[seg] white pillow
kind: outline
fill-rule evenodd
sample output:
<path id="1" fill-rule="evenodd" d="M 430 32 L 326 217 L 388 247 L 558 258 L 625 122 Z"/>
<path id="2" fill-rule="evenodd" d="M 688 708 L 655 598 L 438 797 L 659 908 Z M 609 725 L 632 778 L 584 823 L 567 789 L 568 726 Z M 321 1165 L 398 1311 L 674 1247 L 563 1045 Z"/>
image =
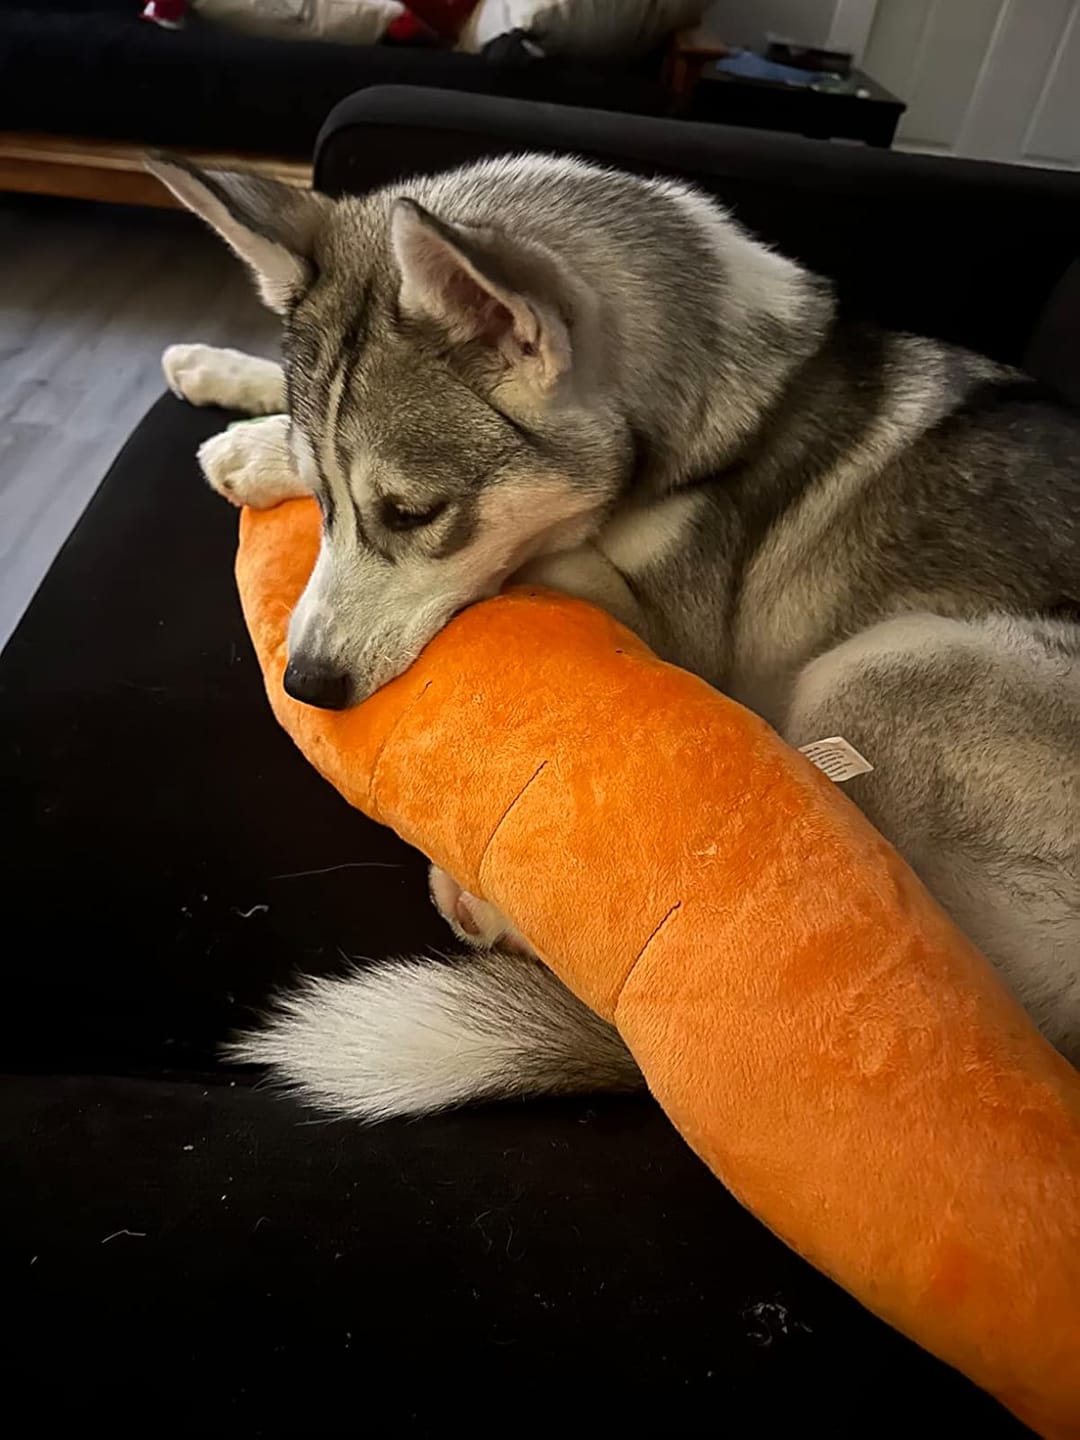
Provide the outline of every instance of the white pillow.
<path id="1" fill-rule="evenodd" d="M 366 45 L 378 42 L 391 22 L 403 13 L 404 6 L 395 0 L 194 0 L 195 8 L 208 19 L 248 33 L 278 38 L 317 39 L 349 44 Z"/>
<path id="2" fill-rule="evenodd" d="M 515 29 L 529 29 L 536 16 L 551 4 L 551 0 L 479 0 L 460 34 L 456 48 L 471 53 L 477 53 L 493 39 Z"/>
<path id="3" fill-rule="evenodd" d="M 700 23 L 708 0 L 481 0 L 465 26 L 458 48 L 477 52 L 493 38 L 516 28 L 532 31 L 548 53 L 599 59 L 645 53 L 671 32 Z"/>

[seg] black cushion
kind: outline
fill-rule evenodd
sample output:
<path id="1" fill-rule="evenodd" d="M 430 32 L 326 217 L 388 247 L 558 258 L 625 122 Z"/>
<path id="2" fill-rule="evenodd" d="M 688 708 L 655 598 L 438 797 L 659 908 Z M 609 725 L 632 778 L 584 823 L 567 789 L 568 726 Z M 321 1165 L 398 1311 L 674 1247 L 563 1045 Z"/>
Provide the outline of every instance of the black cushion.
<path id="1" fill-rule="evenodd" d="M 0 1052 L 9 1077 L 0 1088 L 0 1214 L 7 1280 L 7 1407 L 29 1406 L 44 1433 L 63 1415 L 123 1434 L 321 1435 L 344 1425 L 379 1433 L 524 1433 L 602 1425 L 636 1436 L 661 1428 L 769 1435 L 808 1425 L 831 1435 L 940 1433 L 953 1424 L 987 1437 L 1022 1433 L 985 1395 L 874 1319 L 743 1212 L 644 1098 L 512 1104 L 373 1128 L 317 1121 L 217 1061 L 215 1045 L 291 974 L 336 972 L 350 955 L 377 957 L 447 939 L 426 900 L 423 860 L 346 806 L 303 760 L 273 722 L 241 620 L 231 574 L 236 515 L 201 483 L 192 455 L 229 417 L 163 398 L 134 434 L 62 552 L 0 662 L 0 792 L 4 796 L 6 969 Z"/>
<path id="2" fill-rule="evenodd" d="M 484 156 L 535 150 L 574 154 L 642 173 L 684 177 L 724 201 L 753 232 L 837 283 L 846 312 L 884 325 L 967 345 L 1019 365 L 1047 300 L 1064 271 L 1080 254 L 1080 174 L 897 153 L 743 129 L 516 102 L 497 97 L 380 87 L 351 97 L 330 113 L 316 149 L 316 184 L 330 194 L 358 193 L 415 173 L 429 173 Z"/>
<path id="3" fill-rule="evenodd" d="M 108 137 L 142 143 L 308 155 L 329 108 L 364 85 L 394 84 L 476 90 L 628 111 L 659 112 L 667 101 L 654 69 L 593 65 L 547 60 L 529 66 L 499 65 L 484 58 L 431 49 L 385 45 L 357 46 L 253 37 L 190 17 L 184 29 L 171 31 L 140 21 L 138 0 L 106 7 L 90 3 L 78 9 L 42 8 L 30 2 L 0 9 L 0 128 Z"/>
<path id="4" fill-rule="evenodd" d="M 1080 407 L 1080 259 L 1077 259 L 1061 277 L 1040 313 L 1025 356 L 1025 366 L 1035 376 L 1055 389 L 1073 404 Z"/>
<path id="5" fill-rule="evenodd" d="M 194 449 L 232 417 L 164 399 L 149 421 L 136 431 L 60 556 L 5 651 L 0 677 L 5 813 L 19 839 L 7 878 L 48 965 L 18 966 L 11 1003 L 0 1008 L 3 1054 L 19 1063 L 64 1068 L 204 1067 L 215 1063 L 215 1045 L 292 969 L 341 968 L 343 954 L 385 955 L 447 937 L 427 901 L 424 877 L 404 845 L 348 808 L 304 763 L 270 718 L 237 603 L 232 574 L 236 515 L 209 490 L 193 465 Z"/>

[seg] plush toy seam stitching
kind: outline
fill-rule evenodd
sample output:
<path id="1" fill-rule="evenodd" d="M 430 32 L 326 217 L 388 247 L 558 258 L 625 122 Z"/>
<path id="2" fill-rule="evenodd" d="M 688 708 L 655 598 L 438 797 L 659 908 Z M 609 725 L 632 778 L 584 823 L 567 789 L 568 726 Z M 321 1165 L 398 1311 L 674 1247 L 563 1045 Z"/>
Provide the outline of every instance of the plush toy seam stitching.
<path id="1" fill-rule="evenodd" d="M 635 956 L 622 981 L 614 998 L 612 1009 L 612 1014 L 617 1015 L 618 1008 L 623 994 L 627 985 L 632 977 L 637 966 L 645 954 L 676 913 L 681 909 L 682 901 L 677 901 L 668 910 L 653 929 Z"/>
<path id="2" fill-rule="evenodd" d="M 378 796 L 380 766 L 387 747 L 401 726 L 426 694 L 433 682 L 429 679 L 422 689 L 411 701 L 386 734 L 376 753 L 372 766 L 371 795 L 375 810 L 380 813 L 382 809 Z"/>
<path id="3" fill-rule="evenodd" d="M 547 767 L 550 762 L 546 758 L 537 768 L 529 779 L 507 805 L 484 846 L 477 868 L 477 877 L 483 885 L 483 870 L 490 850 L 501 828 L 519 802 L 534 782 Z"/>

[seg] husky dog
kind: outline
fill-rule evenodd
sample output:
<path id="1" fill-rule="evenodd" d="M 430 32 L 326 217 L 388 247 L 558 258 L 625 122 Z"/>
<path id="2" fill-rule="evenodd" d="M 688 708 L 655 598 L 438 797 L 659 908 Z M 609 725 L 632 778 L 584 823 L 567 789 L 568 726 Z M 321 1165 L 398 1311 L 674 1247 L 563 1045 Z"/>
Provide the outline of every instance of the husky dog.
<path id="1" fill-rule="evenodd" d="M 264 299 L 284 317 L 284 366 L 202 346 L 173 346 L 163 363 L 177 394 L 269 417 L 207 441 L 200 459 L 213 486 L 233 501 L 259 506 L 311 492 L 324 514 L 321 554 L 291 621 L 286 689 L 298 699 L 324 708 L 353 704 L 403 670 L 456 611 L 520 577 L 603 605 L 660 652 L 761 713 L 795 746 L 839 732 L 875 763 L 848 791 L 993 963 L 1053 1043 L 1080 1059 L 1080 418 L 1046 400 L 1024 375 L 947 344 L 841 323 L 829 285 L 750 237 L 720 206 L 681 184 L 630 177 L 567 159 L 525 156 L 489 162 L 338 203 L 237 173 L 204 173 L 163 157 L 152 167 L 251 267 Z M 435 871 L 432 898 L 477 953 L 450 960 L 390 962 L 300 989 L 236 1054 L 271 1064 L 313 1102 L 362 1117 L 417 1113 L 482 1097 L 627 1087 L 639 1078 L 618 1037 L 572 998 L 492 908 Z"/>

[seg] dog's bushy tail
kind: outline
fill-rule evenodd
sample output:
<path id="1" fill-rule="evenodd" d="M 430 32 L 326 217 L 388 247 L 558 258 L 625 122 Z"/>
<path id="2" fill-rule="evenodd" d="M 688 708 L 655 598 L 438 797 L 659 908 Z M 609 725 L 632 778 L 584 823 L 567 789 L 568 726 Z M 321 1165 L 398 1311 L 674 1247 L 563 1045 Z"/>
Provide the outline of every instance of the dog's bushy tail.
<path id="1" fill-rule="evenodd" d="M 635 1089 L 643 1083 L 639 1071 L 616 1031 L 586 1008 L 537 960 L 496 950 L 438 959 L 412 959 L 377 964 L 340 979 L 314 979 L 280 998 L 263 1029 L 241 1036 L 226 1048 L 230 1061 L 270 1065 L 274 1075 L 307 1102 L 334 1113 L 368 1120 L 417 1115 L 478 1100 Z"/>

